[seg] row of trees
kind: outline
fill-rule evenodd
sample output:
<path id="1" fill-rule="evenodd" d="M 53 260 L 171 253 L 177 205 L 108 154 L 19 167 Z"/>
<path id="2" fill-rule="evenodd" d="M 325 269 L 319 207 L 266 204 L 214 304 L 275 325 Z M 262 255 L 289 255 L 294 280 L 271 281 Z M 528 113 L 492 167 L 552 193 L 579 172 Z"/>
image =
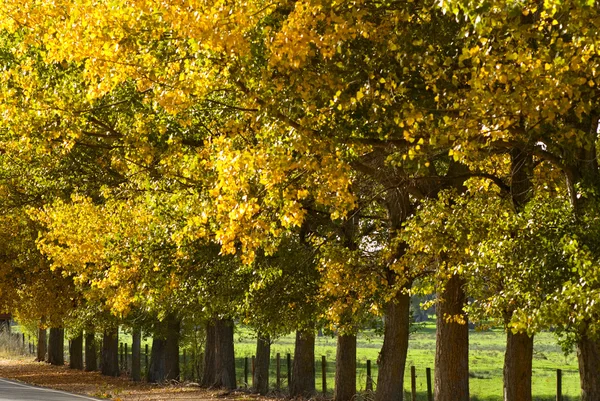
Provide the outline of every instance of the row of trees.
<path id="1" fill-rule="evenodd" d="M 314 391 L 314 329 L 326 326 L 338 332 L 336 400 L 351 400 L 355 391 L 356 332 L 374 315 L 385 315 L 384 343 L 380 355 L 376 400 L 401 400 L 408 342 L 410 294 L 437 294 L 438 339 L 436 349 L 435 400 L 468 400 L 468 320 L 505 326 L 508 338 L 504 372 L 505 400 L 531 400 L 531 359 L 535 332 L 554 327 L 566 346 L 578 348 L 583 401 L 600 399 L 600 344 L 598 336 L 600 172 L 598 168 L 598 38 L 600 5 L 590 0 L 500 1 L 490 0 L 406 1 L 342 0 L 190 2 L 137 0 L 117 2 L 0 0 L 0 30 L 0 172 L 2 256 L 0 300 L 22 320 L 111 336 L 119 323 L 155 334 L 155 350 L 174 356 L 181 324 L 206 324 L 207 385 L 232 387 L 233 319 L 255 327 L 258 336 L 257 365 L 267 360 L 269 338 L 297 331 L 292 394 L 309 394 Z M 164 364 L 162 379 L 174 371 Z"/>

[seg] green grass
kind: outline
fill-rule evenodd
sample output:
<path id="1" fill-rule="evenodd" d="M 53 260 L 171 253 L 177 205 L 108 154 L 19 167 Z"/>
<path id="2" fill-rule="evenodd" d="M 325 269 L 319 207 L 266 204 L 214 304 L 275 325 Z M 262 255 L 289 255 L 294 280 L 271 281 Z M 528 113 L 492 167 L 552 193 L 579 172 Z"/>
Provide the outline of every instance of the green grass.
<path id="1" fill-rule="evenodd" d="M 470 331 L 470 391 L 472 400 L 487 401 L 502 400 L 502 371 L 506 337 L 502 330 L 495 329 L 488 331 Z M 576 356 L 572 355 L 565 357 L 553 334 L 545 332 L 537 335 L 535 339 L 533 367 L 533 390 L 534 400 L 556 400 L 556 369 L 563 369 L 563 394 L 566 400 L 579 400 L 579 377 Z M 417 371 L 417 384 L 418 400 L 426 400 L 426 368 L 431 368 L 433 373 L 435 350 L 435 323 L 430 321 L 421 327 L 411 335 L 404 386 L 407 392 L 410 388 L 410 366 L 415 366 Z M 366 383 L 366 361 L 371 360 L 373 379 L 377 377 L 377 357 L 382 345 L 382 338 L 364 334 L 359 336 L 357 343 L 358 374 L 358 388 L 364 391 Z M 327 356 L 327 383 L 329 392 L 333 389 L 334 382 L 336 342 L 335 338 L 324 336 L 316 338 L 315 359 L 317 390 L 321 391 L 321 356 Z M 255 341 L 250 331 L 239 328 L 236 337 L 236 355 L 240 357 L 251 357 L 255 351 Z M 290 335 L 276 340 L 272 346 L 271 351 L 273 357 L 279 352 L 282 357 L 282 375 L 286 378 L 286 368 L 285 355 L 289 353 L 293 354 L 295 336 Z M 275 380 L 275 359 L 272 359 L 271 368 L 272 386 Z M 238 361 L 238 377 L 243 377 L 243 360 Z"/>
<path id="2" fill-rule="evenodd" d="M 537 335 L 535 339 L 533 366 L 533 392 L 534 400 L 546 401 L 555 400 L 556 394 L 556 369 L 563 369 L 563 393 L 565 401 L 579 400 L 579 378 L 576 355 L 572 354 L 565 357 L 553 333 L 545 332 Z M 502 370 L 506 336 L 500 328 L 487 331 L 470 331 L 470 387 L 471 399 L 475 401 L 502 401 Z M 410 366 L 416 366 L 418 400 L 426 400 L 426 368 L 431 368 L 433 373 L 435 350 L 435 322 L 429 321 L 411 335 L 404 386 L 407 392 L 410 388 Z M 382 338 L 371 333 L 364 333 L 359 336 L 357 343 L 357 387 L 363 392 L 366 385 L 366 361 L 371 360 L 373 379 L 377 378 L 377 357 L 382 345 Z M 315 351 L 316 387 L 319 392 L 322 388 L 321 373 L 321 357 L 325 355 L 327 362 L 327 389 L 331 393 L 334 387 L 336 339 L 329 336 L 317 337 Z M 243 327 L 237 327 L 235 338 L 236 365 L 238 384 L 243 387 L 244 379 L 244 357 L 248 358 L 249 380 L 251 385 L 251 357 L 255 352 L 256 340 L 252 331 Z M 271 348 L 270 382 L 271 388 L 275 388 L 276 380 L 276 353 L 281 355 L 281 386 L 284 391 L 287 387 L 287 364 L 286 357 L 288 353 L 293 355 L 295 336 L 292 334 L 275 340 Z M 131 336 L 122 332 L 119 341 L 131 344 Z M 142 354 L 146 343 L 151 347 L 151 338 L 145 338 L 142 344 Z M 189 351 L 186 358 L 190 360 Z M 141 363 L 144 365 L 144 355 Z"/>

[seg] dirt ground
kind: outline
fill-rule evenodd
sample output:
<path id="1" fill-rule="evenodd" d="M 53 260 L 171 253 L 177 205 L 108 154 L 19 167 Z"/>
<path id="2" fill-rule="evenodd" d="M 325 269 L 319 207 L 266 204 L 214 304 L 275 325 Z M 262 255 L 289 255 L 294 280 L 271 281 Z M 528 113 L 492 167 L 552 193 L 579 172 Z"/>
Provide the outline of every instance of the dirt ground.
<path id="1" fill-rule="evenodd" d="M 273 401 L 281 399 L 256 396 L 242 391 L 227 392 L 202 389 L 193 383 L 164 385 L 156 385 L 144 383 L 134 383 L 127 377 L 116 378 L 103 376 L 98 372 L 86 372 L 70 369 L 66 366 L 52 366 L 48 364 L 35 362 L 31 358 L 27 359 L 0 359 L 0 377 L 60 390 L 101 398 L 107 398 L 116 401 L 158 401 L 185 400 L 208 401 L 220 400 L 233 401 L 251 400 L 260 401 Z"/>

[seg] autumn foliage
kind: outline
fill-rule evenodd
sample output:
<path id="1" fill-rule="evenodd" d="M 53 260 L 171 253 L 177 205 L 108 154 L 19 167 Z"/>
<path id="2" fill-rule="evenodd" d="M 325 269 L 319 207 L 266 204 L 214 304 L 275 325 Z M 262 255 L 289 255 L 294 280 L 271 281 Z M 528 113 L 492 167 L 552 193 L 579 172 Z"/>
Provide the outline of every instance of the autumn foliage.
<path id="1" fill-rule="evenodd" d="M 438 317 L 438 324 L 463 325 L 468 320 L 505 327 L 509 338 L 555 328 L 566 342 L 583 350 L 598 346 L 600 277 L 600 173 L 598 162 L 600 5 L 590 0 L 503 1 L 489 0 L 410 1 L 326 0 L 280 1 L 176 1 L 0 0 L 0 225 L 3 238 L 0 265 L 0 306 L 27 320 L 77 327 L 143 323 L 145 331 L 176 311 L 180 320 L 236 319 L 269 336 L 324 327 L 352 336 L 369 320 L 386 314 L 386 325 L 408 326 L 409 295 L 437 293 L 442 304 L 457 281 L 458 313 Z M 400 399 L 392 372 L 403 371 L 405 354 L 390 359 L 384 345 L 378 400 Z M 388 347 L 405 350 L 408 331 L 386 327 Z M 581 351 L 579 365 L 600 372 L 600 363 Z M 582 380 L 584 399 L 598 399 L 597 388 Z M 53 296 L 51 311 L 44 303 Z"/>

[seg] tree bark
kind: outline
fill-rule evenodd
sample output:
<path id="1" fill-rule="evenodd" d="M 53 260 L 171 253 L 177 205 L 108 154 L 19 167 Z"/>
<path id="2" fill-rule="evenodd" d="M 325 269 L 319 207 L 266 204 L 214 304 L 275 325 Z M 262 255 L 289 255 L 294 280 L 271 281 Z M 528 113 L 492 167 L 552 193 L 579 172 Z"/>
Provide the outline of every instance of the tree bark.
<path id="1" fill-rule="evenodd" d="M 132 380 L 137 382 L 141 381 L 141 331 L 138 327 L 132 331 L 132 368 L 131 372 Z"/>
<path id="2" fill-rule="evenodd" d="M 46 361 L 47 345 L 47 331 L 48 330 L 39 328 L 38 331 L 38 335 L 37 356 L 36 361 L 41 362 L 42 362 Z"/>
<path id="3" fill-rule="evenodd" d="M 179 362 L 179 351 L 180 321 L 174 314 L 169 314 L 163 321 L 158 323 L 157 331 L 153 339 L 150 366 L 148 372 L 148 381 L 153 382 L 161 382 L 171 380 L 178 380 L 180 375 Z"/>
<path id="4" fill-rule="evenodd" d="M 49 334 L 48 349 L 48 361 L 51 365 L 60 366 L 64 365 L 64 328 L 50 328 Z"/>
<path id="5" fill-rule="evenodd" d="M 596 401 L 600 400 L 600 341 L 591 339 L 584 334 L 579 340 L 577 344 L 577 354 L 579 366 L 581 393 L 581 401 Z"/>
<path id="6" fill-rule="evenodd" d="M 166 327 L 165 355 L 165 380 L 179 380 L 180 375 L 179 352 L 180 326 L 180 320 L 175 315 L 169 314 L 164 323 Z"/>
<path id="7" fill-rule="evenodd" d="M 377 401 L 403 401 L 403 388 L 404 374 L 408 348 L 408 343 L 410 323 L 410 295 L 403 293 L 399 293 L 386 307 L 385 316 L 384 339 L 378 362 L 379 366 L 375 399 Z"/>
<path id="8" fill-rule="evenodd" d="M 532 401 L 532 387 L 531 389 L 533 346 L 534 338 L 529 336 L 525 333 L 513 334 L 509 328 L 507 335 L 507 344 L 504 363 L 504 401 Z"/>
<path id="9" fill-rule="evenodd" d="M 466 297 L 463 289 L 464 281 L 460 276 L 454 275 L 449 280 L 443 293 L 438 295 L 437 316 L 436 351 L 435 360 L 435 401 L 469 401 L 468 331 L 468 327 L 466 323 L 466 317 L 463 311 L 463 307 L 466 301 Z M 461 323 L 454 321 L 456 317 L 463 318 L 465 322 Z"/>
<path id="10" fill-rule="evenodd" d="M 508 328 L 507 337 L 507 344 L 504 363 L 504 401 L 532 401 L 531 385 L 532 373 L 533 338 L 524 333 L 513 334 Z M 511 182 L 510 186 L 512 201 L 517 213 L 521 213 L 532 197 L 534 192 L 532 180 L 534 164 L 532 155 L 524 149 L 515 147 L 510 150 L 511 162 Z M 507 313 L 505 322 L 509 323 L 511 313 Z"/>
<path id="11" fill-rule="evenodd" d="M 220 388 L 235 389 L 237 386 L 236 380 L 234 347 L 233 334 L 234 328 L 232 319 L 217 319 L 215 323 L 215 380 L 212 387 Z"/>
<path id="12" fill-rule="evenodd" d="M 215 381 L 216 375 L 215 376 L 216 341 L 215 324 L 214 320 L 209 320 L 206 324 L 206 339 L 204 355 L 202 378 L 200 382 L 201 387 L 209 388 Z"/>
<path id="13" fill-rule="evenodd" d="M 83 370 L 84 366 L 83 359 L 83 335 L 81 332 L 79 335 L 71 340 L 70 346 L 70 350 L 69 367 L 72 369 L 76 369 Z"/>
<path id="14" fill-rule="evenodd" d="M 290 388 L 290 396 L 295 397 L 304 397 L 308 398 L 315 394 L 315 358 L 314 354 L 315 342 L 315 334 L 313 330 L 297 330 L 296 335 L 294 357 L 292 371 L 292 380 Z"/>
<path id="15" fill-rule="evenodd" d="M 270 337 L 267 335 L 261 335 L 260 332 L 257 339 L 256 356 L 253 382 L 255 391 L 262 395 L 266 395 L 269 390 L 269 376 L 270 354 Z"/>
<path id="16" fill-rule="evenodd" d="M 356 335 L 351 334 L 339 335 L 337 339 L 336 364 L 334 395 L 334 401 L 351 401 L 355 400 L 356 392 Z"/>
<path id="17" fill-rule="evenodd" d="M 91 331 L 86 331 L 85 340 L 85 371 L 95 371 L 98 369 L 95 333 Z"/>
<path id="18" fill-rule="evenodd" d="M 162 339 L 155 335 L 153 338 L 151 352 L 150 360 L 150 364 L 148 368 L 148 374 L 147 378 L 148 382 L 154 383 L 158 383 L 164 381 L 166 377 L 165 354 L 166 340 Z"/>
<path id="19" fill-rule="evenodd" d="M 118 356 L 119 358 L 118 349 L 118 329 L 105 329 L 103 336 L 102 349 L 102 362 L 101 371 L 102 375 L 116 377 L 120 375 Z"/>

